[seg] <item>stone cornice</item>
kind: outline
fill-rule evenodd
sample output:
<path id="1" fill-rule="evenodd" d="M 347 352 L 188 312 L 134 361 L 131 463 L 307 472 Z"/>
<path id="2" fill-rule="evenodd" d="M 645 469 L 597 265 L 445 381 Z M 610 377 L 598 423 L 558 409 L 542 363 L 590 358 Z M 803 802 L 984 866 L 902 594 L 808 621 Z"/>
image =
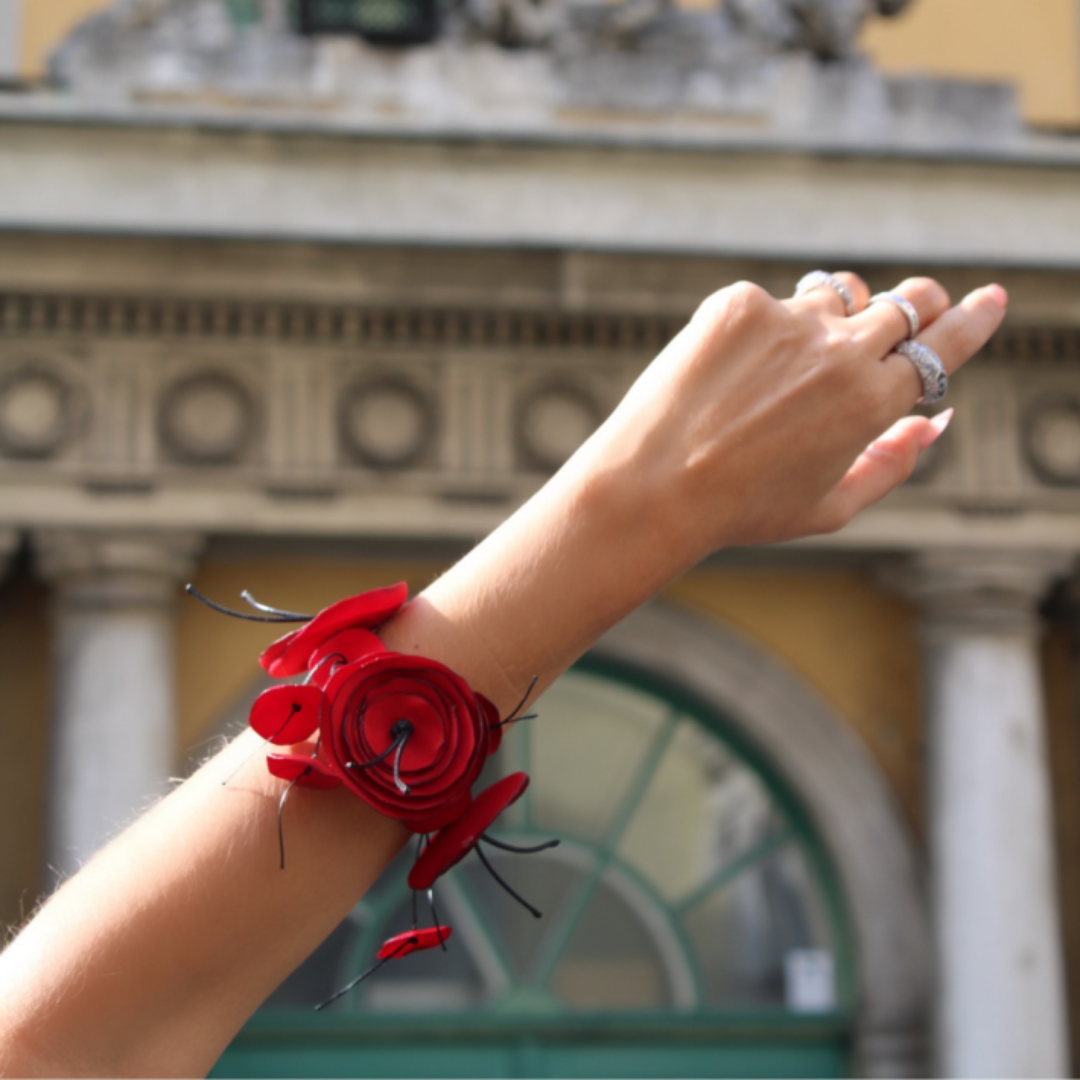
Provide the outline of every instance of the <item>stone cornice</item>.
<path id="1" fill-rule="evenodd" d="M 858 261 L 1072 268 L 1080 266 L 1080 192 L 1072 163 L 918 161 L 904 158 L 825 156 L 809 146 L 780 156 L 762 149 L 735 154 L 623 145 L 617 147 L 521 145 L 478 136 L 454 143 L 427 133 L 420 138 L 346 141 L 314 133 L 232 132 L 196 128 L 131 128 L 6 123 L 0 145 L 0 229 L 40 233 L 282 239 L 322 242 L 388 243 L 667 252 L 824 260 L 836 265 Z"/>
<path id="2" fill-rule="evenodd" d="M 611 410 L 685 317 L 671 312 L 568 310 L 565 304 L 436 304 L 246 297 L 0 289 L 0 525 L 24 529 L 193 529 L 205 535 L 357 536 L 466 542 L 489 531 L 543 482 Z M 873 552 L 919 551 L 929 547 L 1077 550 L 1080 540 L 1080 328 L 1013 326 L 996 335 L 981 360 L 959 375 L 949 396 L 957 418 L 908 484 L 839 535 L 803 541 L 808 548 Z"/>

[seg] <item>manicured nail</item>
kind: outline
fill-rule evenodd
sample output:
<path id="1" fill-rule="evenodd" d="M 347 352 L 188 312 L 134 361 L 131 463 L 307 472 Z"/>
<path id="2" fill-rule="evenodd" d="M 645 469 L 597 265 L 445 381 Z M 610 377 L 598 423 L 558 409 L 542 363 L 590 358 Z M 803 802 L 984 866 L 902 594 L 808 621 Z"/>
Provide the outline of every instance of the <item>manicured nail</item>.
<path id="1" fill-rule="evenodd" d="M 984 287 L 983 292 L 992 297 L 997 304 L 1004 309 L 1008 306 L 1009 297 L 1005 288 L 998 284 L 994 283 Z"/>
<path id="2" fill-rule="evenodd" d="M 948 427 L 954 413 L 954 408 L 948 408 L 930 419 L 928 427 L 923 436 L 920 449 L 924 450 L 934 443 Z"/>

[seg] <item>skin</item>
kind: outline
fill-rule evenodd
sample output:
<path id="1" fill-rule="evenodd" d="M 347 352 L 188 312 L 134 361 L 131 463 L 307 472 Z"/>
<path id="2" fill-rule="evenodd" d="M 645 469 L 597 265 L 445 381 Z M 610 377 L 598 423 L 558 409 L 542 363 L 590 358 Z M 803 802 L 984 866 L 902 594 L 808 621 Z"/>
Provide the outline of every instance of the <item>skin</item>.
<path id="1" fill-rule="evenodd" d="M 795 300 L 777 301 L 752 284 L 736 284 L 709 297 L 680 334 L 649 367 L 604 425 L 533 499 L 381 630 L 389 648 L 439 658 L 509 713 L 535 674 L 541 692 L 607 629 L 705 556 L 720 548 L 785 540 L 838 529 L 909 476 L 921 450 L 940 434 L 943 424 L 907 415 L 922 390 L 913 365 L 891 348 L 908 333 L 904 315 L 888 302 L 867 306 L 868 287 L 854 275 L 843 274 L 858 311 L 848 319 L 836 293 L 826 286 Z M 276 806 L 283 784 L 267 774 L 254 734 L 248 731 L 97 855 L 56 893 L 0 957 L 0 1072 L 26 1076 L 186 1076 L 204 1074 L 263 1000 L 342 920 L 409 836 L 344 790 L 294 792 L 290 802 L 288 866 L 278 870 Z M 952 307 L 943 287 L 928 279 L 911 279 L 895 288 L 915 305 L 922 322 L 921 338 L 953 372 L 985 343 L 1004 317 L 1007 296 L 999 286 L 986 286 Z"/>

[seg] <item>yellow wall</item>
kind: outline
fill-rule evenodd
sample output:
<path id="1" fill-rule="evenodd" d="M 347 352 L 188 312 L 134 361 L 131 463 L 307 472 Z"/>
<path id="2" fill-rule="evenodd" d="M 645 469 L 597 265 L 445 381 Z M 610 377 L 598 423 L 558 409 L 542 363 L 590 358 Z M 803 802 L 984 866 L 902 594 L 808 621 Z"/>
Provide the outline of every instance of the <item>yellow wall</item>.
<path id="1" fill-rule="evenodd" d="M 1080 0 L 918 0 L 899 18 L 869 20 L 862 44 L 876 64 L 891 73 L 918 71 L 946 76 L 1013 81 L 1018 85 L 1024 114 L 1032 123 L 1056 126 L 1080 126 Z M 89 13 L 109 6 L 107 0 L 23 0 L 24 15 L 23 70 L 27 78 L 41 77 L 48 53 L 78 21 Z M 717 0 L 681 0 L 689 7 L 713 7 Z"/>
<path id="2" fill-rule="evenodd" d="M 923 797 L 920 654 L 913 611 L 859 574 L 701 569 L 689 574 L 667 590 L 666 598 L 737 628 L 787 665 L 822 696 L 849 725 L 871 753 L 890 782 L 914 830 L 922 833 Z"/>
<path id="3" fill-rule="evenodd" d="M 50 663 L 51 658 L 47 590 L 24 573 L 15 573 L 0 585 L 0 687 L 4 688 L 0 708 L 0 922 L 0 945 L 4 944 L 4 931 L 32 912 L 43 883 L 42 855 L 45 829 Z"/>
<path id="4" fill-rule="evenodd" d="M 45 64 L 49 54 L 63 39 L 71 29 L 90 14 L 110 6 L 109 0 L 22 0 L 22 20 L 23 34 L 21 67 L 25 78 L 32 79 L 40 78 L 45 73 Z"/>
<path id="5" fill-rule="evenodd" d="M 1080 3 L 1076 0 L 917 0 L 907 11 L 895 19 L 876 19 L 867 23 L 862 44 L 877 66 L 890 73 L 917 72 L 990 80 L 1005 80 L 1017 83 L 1024 115 L 1031 123 L 1056 126 L 1080 126 Z"/>

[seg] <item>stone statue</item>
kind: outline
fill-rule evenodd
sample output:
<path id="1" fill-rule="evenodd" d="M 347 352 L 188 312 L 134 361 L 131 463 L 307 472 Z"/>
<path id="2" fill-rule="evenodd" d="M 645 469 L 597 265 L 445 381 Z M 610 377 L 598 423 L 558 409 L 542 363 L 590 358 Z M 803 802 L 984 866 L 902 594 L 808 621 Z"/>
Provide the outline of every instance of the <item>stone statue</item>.
<path id="1" fill-rule="evenodd" d="M 808 50 L 823 60 L 844 59 L 854 54 L 857 37 L 866 19 L 873 14 L 892 16 L 899 14 L 911 0 L 726 0 L 726 5 L 737 25 L 776 48 L 787 50 Z"/>
<path id="2" fill-rule="evenodd" d="M 159 81 L 169 81 L 168 64 L 177 87 L 208 69 L 237 64 L 236 50 L 253 41 L 266 53 L 266 68 L 283 63 L 282 46 L 289 37 L 298 43 L 288 24 L 286 0 L 260 0 L 259 23 L 242 31 L 235 23 L 224 0 L 115 0 L 111 9 L 84 22 L 59 49 L 52 63 L 58 81 L 72 82 L 77 68 L 108 55 L 107 66 L 132 60 L 131 52 L 159 57 Z M 696 35 L 702 31 L 702 13 L 684 12 L 671 0 L 454 0 L 446 16 L 447 35 L 491 42 L 503 48 L 570 47 L 573 52 L 597 44 L 633 49 L 652 32 L 667 33 L 680 21 Z M 809 51 L 824 61 L 852 57 L 858 33 L 870 15 L 895 15 L 906 7 L 911 0 L 719 0 L 711 15 L 769 51 Z M 247 48 L 244 66 L 249 69 L 258 51 Z M 301 55 L 294 48 L 293 63 Z"/>
<path id="3" fill-rule="evenodd" d="M 472 34 L 510 48 L 551 45 L 575 36 L 632 47 L 652 31 L 681 18 L 685 24 L 695 20 L 680 11 L 673 0 L 621 0 L 617 4 L 602 0 L 462 0 L 457 10 Z M 857 37 L 868 16 L 895 16 L 905 9 L 911 0 L 721 0 L 718 15 L 727 15 L 732 25 L 769 51 L 808 51 L 822 61 L 844 60 L 857 54 Z"/>
<path id="4" fill-rule="evenodd" d="M 437 38 L 393 49 L 355 35 L 301 35 L 289 19 L 290 0 L 262 0 L 243 6 L 224 0 L 114 0 L 112 7 L 79 25 L 52 57 L 52 75 L 71 100 L 120 115 L 150 108 L 181 115 L 230 113 L 270 123 L 284 108 L 312 125 L 385 129 L 397 126 L 550 130 L 628 122 L 666 133 L 681 125 L 691 139 L 711 130 L 750 132 L 765 140 L 876 142 L 915 137 L 953 144 L 959 139 L 1008 138 L 1018 127 L 1008 87 L 985 87 L 919 78 L 887 79 L 858 54 L 858 35 L 869 18 L 899 14 L 911 0 L 714 0 L 712 8 L 687 8 L 672 0 L 446 0 Z M 414 0 L 377 0 L 385 6 Z"/>
<path id="5" fill-rule="evenodd" d="M 80 24 L 50 58 L 50 73 L 57 83 L 82 90 L 90 97 L 108 97 L 116 94 L 185 97 L 220 94 L 257 98 L 301 98 L 307 96 L 313 76 L 311 43 L 293 33 L 288 22 L 286 0 L 260 0 L 260 19 L 251 27 L 238 26 L 224 0 L 115 0 L 112 7 Z"/>

